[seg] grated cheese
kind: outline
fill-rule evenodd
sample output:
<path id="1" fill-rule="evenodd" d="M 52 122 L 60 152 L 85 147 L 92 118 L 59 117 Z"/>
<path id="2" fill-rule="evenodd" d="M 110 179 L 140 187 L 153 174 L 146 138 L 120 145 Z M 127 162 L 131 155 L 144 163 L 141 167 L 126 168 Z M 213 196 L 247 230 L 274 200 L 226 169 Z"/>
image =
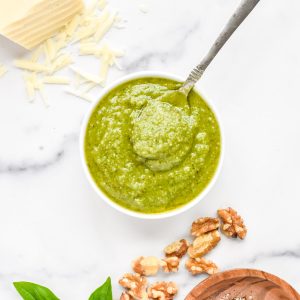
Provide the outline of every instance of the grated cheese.
<path id="1" fill-rule="evenodd" d="M 77 90 L 79 87 L 82 83 L 82 78 L 79 74 L 75 73 L 74 84 L 74 85 L 76 88 Z"/>
<path id="2" fill-rule="evenodd" d="M 65 92 L 72 95 L 82 99 L 88 102 L 93 102 L 93 100 L 89 95 L 82 93 L 72 90 L 66 90 Z"/>
<path id="3" fill-rule="evenodd" d="M 99 56 L 103 56 L 104 59 L 112 62 L 113 64 L 114 59 L 120 57 L 124 56 L 124 52 L 120 50 L 112 49 L 108 44 L 104 44 L 101 48 L 101 49 L 98 54 Z"/>
<path id="4" fill-rule="evenodd" d="M 90 82 L 84 90 L 83 88 L 82 92 L 85 94 L 89 92 L 98 85 L 93 82 Z"/>
<path id="5" fill-rule="evenodd" d="M 86 39 L 94 35 L 96 32 L 98 28 L 99 24 L 99 20 L 96 19 L 92 21 L 91 20 L 90 24 L 84 27 L 79 29 L 73 42 L 74 43 L 78 42 L 84 39 Z"/>
<path id="6" fill-rule="evenodd" d="M 63 54 L 56 58 L 56 59 L 53 63 L 51 67 L 50 73 L 52 74 L 56 72 L 73 63 L 72 57 L 68 54 Z"/>
<path id="7" fill-rule="evenodd" d="M 50 39 L 48 39 L 45 43 L 45 49 L 48 56 L 49 61 L 52 62 L 55 57 L 56 53 L 56 51 L 54 43 L 51 37 Z"/>
<path id="8" fill-rule="evenodd" d="M 49 65 L 50 65 L 56 60 L 60 50 L 66 46 L 66 34 L 62 32 L 57 37 L 55 42 L 53 39 L 48 39 L 44 44 L 44 51 L 46 59 L 46 63 Z"/>
<path id="9" fill-rule="evenodd" d="M 109 46 L 106 43 L 99 52 L 99 54 L 102 58 L 102 63 L 100 71 L 100 76 L 101 76 L 105 79 L 106 79 L 108 75 L 109 67 L 110 66 L 116 65 L 119 69 L 121 69 L 117 61 L 117 58 L 123 56 L 123 52 L 118 50 L 114 50 Z"/>
<path id="10" fill-rule="evenodd" d="M 92 55 L 101 60 L 100 69 L 98 75 L 90 74 L 74 67 L 70 67 L 78 79 L 74 86 L 81 90 L 68 91 L 68 93 L 92 103 L 92 98 L 87 94 L 94 88 L 100 85 L 103 86 L 111 66 L 118 66 L 117 58 L 123 56 L 123 52 L 113 49 L 105 44 L 99 47 L 98 43 L 114 25 L 119 28 L 122 20 L 117 13 L 108 12 L 107 4 L 107 0 L 92 0 L 92 4 L 81 13 L 76 14 L 73 19 L 52 37 L 36 48 L 29 59 L 19 59 L 14 62 L 15 66 L 26 71 L 24 74 L 24 80 L 28 96 L 30 101 L 34 100 L 37 93 L 40 94 L 46 106 L 48 106 L 48 102 L 44 90 L 46 84 L 70 84 L 70 78 L 62 76 L 57 76 L 56 73 L 67 66 L 73 63 L 72 57 L 66 47 L 74 43 L 79 42 L 79 55 Z M 0 63 L 0 77 L 3 68 Z M 42 76 L 38 77 L 39 73 Z"/>
<path id="11" fill-rule="evenodd" d="M 97 57 L 102 58 L 102 61 L 100 69 L 100 78 L 102 78 L 104 82 L 107 78 L 109 67 L 115 65 L 120 69 L 122 69 L 121 68 L 117 61 L 117 58 L 122 56 L 124 55 L 122 51 L 117 50 L 113 50 L 109 45 L 105 44 L 101 47 L 97 47 L 95 43 L 88 43 L 84 44 L 81 44 L 80 49 L 80 55 L 94 55 Z"/>
<path id="12" fill-rule="evenodd" d="M 38 48 L 36 48 L 32 54 L 31 61 L 32 62 L 37 63 L 40 58 L 43 52 L 43 48 L 42 46 L 38 46 Z"/>
<path id="13" fill-rule="evenodd" d="M 47 76 L 43 78 L 43 83 L 50 84 L 70 84 L 70 79 L 68 77 L 58 76 Z"/>
<path id="14" fill-rule="evenodd" d="M 79 50 L 80 50 L 79 54 L 82 55 L 96 55 L 97 51 L 97 47 L 95 43 L 81 43 L 80 46 Z"/>
<path id="15" fill-rule="evenodd" d="M 65 32 L 61 32 L 57 37 L 57 41 L 55 47 L 55 55 L 57 55 L 61 49 L 65 48 L 67 45 L 67 33 Z"/>
<path id="16" fill-rule="evenodd" d="M 29 71 L 38 72 L 47 72 L 51 71 L 50 67 L 39 63 L 26 60 L 19 59 L 14 61 L 14 65 L 19 68 L 22 69 Z"/>
<path id="17" fill-rule="evenodd" d="M 104 80 L 105 81 L 107 79 L 109 67 L 110 66 L 108 62 L 106 61 L 104 61 L 101 65 L 100 71 L 100 75 Z"/>
<path id="18" fill-rule="evenodd" d="M 36 73 L 25 73 L 24 76 L 25 84 L 27 93 L 29 98 L 29 102 L 30 102 L 34 101 L 35 95 L 36 77 Z"/>
<path id="19" fill-rule="evenodd" d="M 122 70 L 123 70 L 123 69 L 119 62 L 115 59 L 114 60 L 114 65 L 118 68 L 116 69 Z"/>
<path id="20" fill-rule="evenodd" d="M 90 13 L 86 13 L 86 14 L 82 16 L 82 20 L 80 22 L 82 28 L 79 29 L 75 36 L 73 43 L 75 43 L 91 37 L 96 36 L 102 26 L 105 26 L 105 22 L 109 19 L 110 15 L 106 8 L 101 15 L 99 16 L 101 17 L 95 16 L 91 16 Z"/>
<path id="21" fill-rule="evenodd" d="M 100 77 L 86 73 L 87 72 L 83 72 L 74 67 L 70 67 L 71 70 L 75 73 L 79 75 L 83 78 L 90 82 L 92 82 L 99 85 L 103 82 L 103 79 Z"/>
<path id="22" fill-rule="evenodd" d="M 97 44 L 93 43 L 82 43 L 80 47 L 80 54 L 83 55 L 94 55 L 97 57 L 104 57 L 105 61 L 106 60 L 108 59 L 113 60 L 113 58 L 122 57 L 124 54 L 124 52 L 119 50 L 113 49 L 107 44 L 102 45 L 101 47 L 97 47 Z"/>
<path id="23" fill-rule="evenodd" d="M 115 20 L 116 14 L 115 12 L 114 14 L 110 15 L 109 16 L 103 23 L 101 27 L 100 25 L 98 29 L 95 33 L 94 40 L 97 42 L 99 42 L 103 37 L 111 28 Z"/>
<path id="24" fill-rule="evenodd" d="M 79 25 L 81 17 L 80 15 L 76 15 L 73 19 L 66 27 L 64 32 L 66 33 L 67 37 L 69 37 L 69 38 L 73 36 Z"/>

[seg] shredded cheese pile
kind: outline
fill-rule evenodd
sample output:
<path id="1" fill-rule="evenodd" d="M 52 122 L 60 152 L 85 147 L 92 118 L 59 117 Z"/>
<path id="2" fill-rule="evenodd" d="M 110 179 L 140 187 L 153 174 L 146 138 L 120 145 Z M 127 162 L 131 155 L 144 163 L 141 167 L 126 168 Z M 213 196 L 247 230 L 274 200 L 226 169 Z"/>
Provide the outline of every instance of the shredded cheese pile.
<path id="1" fill-rule="evenodd" d="M 114 26 L 121 29 L 120 18 L 116 13 L 112 13 L 108 10 L 106 0 L 94 0 L 91 6 L 85 9 L 80 15 L 76 15 L 63 29 L 54 36 L 35 49 L 29 59 L 19 59 L 14 61 L 14 66 L 24 71 L 24 79 L 29 101 L 34 101 L 36 97 L 36 93 L 39 93 L 46 106 L 48 106 L 47 98 L 44 92 L 44 88 L 46 84 L 54 84 L 67 85 L 71 84 L 71 79 L 57 74 L 60 71 L 68 67 L 72 70 L 78 80 L 75 89 L 66 90 L 67 93 L 91 102 L 93 98 L 87 93 L 97 86 L 103 86 L 106 80 L 110 68 L 114 66 L 119 67 L 117 59 L 123 56 L 123 52 L 118 50 L 112 49 L 107 43 L 101 44 L 103 38 L 110 29 Z M 98 74 L 90 74 L 71 65 L 75 62 L 74 55 L 72 56 L 70 50 L 70 46 L 79 44 L 79 55 L 92 55 L 100 60 L 101 64 Z M 0 76 L 4 70 L 0 64 Z"/>

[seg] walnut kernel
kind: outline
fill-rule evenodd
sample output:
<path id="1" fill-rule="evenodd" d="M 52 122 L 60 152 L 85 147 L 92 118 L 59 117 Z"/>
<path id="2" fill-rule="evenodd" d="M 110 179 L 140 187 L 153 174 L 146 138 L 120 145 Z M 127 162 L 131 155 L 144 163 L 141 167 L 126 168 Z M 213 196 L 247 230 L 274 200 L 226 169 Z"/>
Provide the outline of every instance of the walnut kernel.
<path id="1" fill-rule="evenodd" d="M 149 287 L 148 292 L 149 299 L 168 300 L 173 300 L 174 296 L 177 294 L 178 290 L 178 289 L 177 285 L 173 282 L 157 282 Z"/>
<path id="2" fill-rule="evenodd" d="M 187 240 L 183 239 L 182 239 L 172 243 L 166 247 L 165 247 L 164 251 L 166 256 L 168 257 L 172 257 L 176 256 L 179 258 L 183 257 L 186 253 L 188 249 L 189 245 L 189 243 Z"/>
<path id="3" fill-rule="evenodd" d="M 191 234 L 196 237 L 198 237 L 203 234 L 214 230 L 218 229 L 220 225 L 220 222 L 218 218 L 204 217 L 202 218 L 200 218 L 193 222 L 191 229 Z"/>
<path id="4" fill-rule="evenodd" d="M 135 299 L 138 300 L 147 300 L 148 298 L 146 288 L 147 290 L 147 285 L 148 283 L 146 278 L 138 274 L 133 274 L 127 273 L 119 280 L 119 284 L 123 287 L 127 289 L 127 293 Z"/>
<path id="5" fill-rule="evenodd" d="M 194 275 L 203 274 L 201 273 L 206 273 L 210 275 L 214 274 L 218 272 L 218 266 L 211 261 L 210 261 L 204 258 L 191 258 L 186 261 L 186 267 L 188 271 Z"/>
<path id="6" fill-rule="evenodd" d="M 221 239 L 218 230 L 215 230 L 201 235 L 194 240 L 193 244 L 189 247 L 188 252 L 189 256 L 192 258 L 202 257 L 210 251 L 215 247 L 216 247 L 220 240 Z"/>
<path id="7" fill-rule="evenodd" d="M 177 272 L 179 268 L 180 260 L 178 257 L 174 256 L 172 257 L 168 257 L 162 260 L 161 262 L 161 266 L 164 272 L 168 273 L 173 272 Z"/>
<path id="8" fill-rule="evenodd" d="M 218 210 L 218 214 L 221 219 L 223 223 L 222 228 L 221 226 L 223 233 L 229 237 L 235 238 L 239 237 L 240 239 L 244 239 L 247 233 L 247 229 L 242 218 L 238 215 L 236 211 L 230 207 L 226 209 L 220 209 Z"/>
<path id="9" fill-rule="evenodd" d="M 132 267 L 135 272 L 141 275 L 147 276 L 156 275 L 159 270 L 160 266 L 160 260 L 155 257 L 149 256 L 150 257 L 145 257 L 141 256 L 132 262 Z"/>
<path id="10" fill-rule="evenodd" d="M 133 300 L 134 298 L 126 292 L 123 292 L 120 297 L 120 300 Z"/>

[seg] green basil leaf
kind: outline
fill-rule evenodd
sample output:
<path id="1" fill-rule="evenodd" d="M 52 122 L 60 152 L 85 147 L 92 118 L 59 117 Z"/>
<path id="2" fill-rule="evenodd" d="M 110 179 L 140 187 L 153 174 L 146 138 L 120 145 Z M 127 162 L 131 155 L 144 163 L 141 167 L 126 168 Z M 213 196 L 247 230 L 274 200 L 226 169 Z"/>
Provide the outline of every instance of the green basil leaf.
<path id="1" fill-rule="evenodd" d="M 13 283 L 16 289 L 22 297 L 25 300 L 59 300 L 49 289 L 43 286 L 36 284 L 28 282 L 15 282 Z"/>
<path id="2" fill-rule="evenodd" d="M 90 295 L 89 300 L 112 300 L 112 290 L 111 279 L 112 278 L 108 277 L 105 283 L 93 292 L 91 296 Z"/>

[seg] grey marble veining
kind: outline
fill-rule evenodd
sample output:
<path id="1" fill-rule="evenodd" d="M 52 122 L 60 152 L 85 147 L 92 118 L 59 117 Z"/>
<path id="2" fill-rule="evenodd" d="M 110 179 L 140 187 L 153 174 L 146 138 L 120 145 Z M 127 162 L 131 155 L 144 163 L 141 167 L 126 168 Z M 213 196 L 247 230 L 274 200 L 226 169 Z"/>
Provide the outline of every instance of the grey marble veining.
<path id="1" fill-rule="evenodd" d="M 235 241 L 222 237 L 221 243 L 208 257 L 216 262 L 221 270 L 246 267 L 261 269 L 278 275 L 300 290 L 300 242 L 298 214 L 300 207 L 300 141 L 299 97 L 300 57 L 299 27 L 300 1 L 263 0 L 217 57 L 199 84 L 201 91 L 218 108 L 225 134 L 225 159 L 220 178 L 208 196 L 194 209 L 174 218 L 153 222 L 137 220 L 120 214 L 101 201 L 87 183 L 80 162 L 78 140 L 80 124 L 90 104 L 65 94 L 62 87 L 47 87 L 50 107 L 46 110 L 40 99 L 32 104 L 27 103 L 21 73 L 11 67 L 12 59 L 21 55 L 22 51 L 4 39 L 0 39 L 0 61 L 12 68 L 0 82 L 0 238 L 0 299 L 11 300 L 20 299 L 12 285 L 12 281 L 27 280 L 48 286 L 63 300 L 84 300 L 110 275 L 113 281 L 115 300 L 119 295 L 118 279 L 124 273 L 130 271 L 130 261 L 140 255 L 162 256 L 162 249 L 171 241 L 189 235 L 189 225 L 196 217 L 215 215 L 217 208 L 233 206 L 244 218 L 250 232 L 245 241 Z M 112 30 L 107 37 L 115 46 L 125 50 L 126 54 L 121 62 L 123 69 L 110 71 L 108 83 L 128 73 L 147 69 L 169 72 L 185 77 L 200 60 L 238 3 L 238 0 L 191 0 L 186 3 L 179 0 L 109 0 L 110 5 L 127 21 L 125 30 Z M 184 270 L 183 261 L 180 272 L 169 276 L 161 274 L 157 278 L 176 281 L 180 287 L 179 299 L 183 299 L 190 289 L 206 276 L 192 277 Z M 89 56 L 78 64 L 87 71 L 96 72 L 99 67 Z M 141 2 L 147 6 L 149 12 L 145 14 L 138 9 Z"/>
<path id="2" fill-rule="evenodd" d="M 73 134 L 64 137 L 63 145 L 48 159 L 41 162 L 35 162 L 34 159 L 20 163 L 14 164 L 15 163 L 0 162 L 0 174 L 15 174 L 29 172 L 35 172 L 43 171 L 48 168 L 60 162 L 63 158 L 65 154 L 67 146 L 71 143 L 72 144 L 78 144 L 78 134 Z M 39 150 L 43 151 L 45 150 L 43 146 L 39 146 Z"/>

